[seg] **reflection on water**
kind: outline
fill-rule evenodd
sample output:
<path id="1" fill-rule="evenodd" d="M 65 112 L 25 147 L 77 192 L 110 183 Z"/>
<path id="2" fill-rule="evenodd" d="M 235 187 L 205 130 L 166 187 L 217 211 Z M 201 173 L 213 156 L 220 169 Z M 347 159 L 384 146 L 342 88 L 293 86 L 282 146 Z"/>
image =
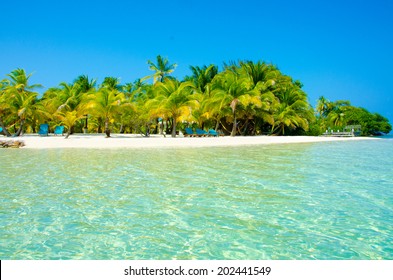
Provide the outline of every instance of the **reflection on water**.
<path id="1" fill-rule="evenodd" d="M 391 140 L 349 142 L 214 148 L 87 150 L 70 149 L 48 150 L 1 150 L 0 245 L 0 259 L 393 259 L 393 180 L 391 176 L 393 152 Z"/>

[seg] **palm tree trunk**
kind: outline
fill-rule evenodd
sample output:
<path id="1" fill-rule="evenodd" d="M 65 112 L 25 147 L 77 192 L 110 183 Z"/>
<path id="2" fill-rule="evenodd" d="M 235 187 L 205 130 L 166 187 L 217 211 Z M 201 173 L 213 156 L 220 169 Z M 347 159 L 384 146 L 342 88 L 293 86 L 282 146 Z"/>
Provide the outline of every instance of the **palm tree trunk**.
<path id="1" fill-rule="evenodd" d="M 249 119 L 247 118 L 246 120 L 242 134 L 244 137 L 246 135 L 249 123 Z"/>
<path id="2" fill-rule="evenodd" d="M 25 120 L 23 119 L 21 119 L 20 126 L 16 133 L 15 132 L 15 136 L 20 136 L 23 130 Z"/>
<path id="3" fill-rule="evenodd" d="M 98 123 L 97 133 L 102 133 L 102 118 L 100 117 L 97 119 Z"/>
<path id="4" fill-rule="evenodd" d="M 254 121 L 254 122 L 251 134 L 253 136 L 255 136 L 256 133 L 257 121 Z"/>
<path id="5" fill-rule="evenodd" d="M 163 119 L 159 124 L 159 128 L 160 134 L 164 136 L 165 137 L 166 137 L 166 133 L 164 133 L 164 126 Z"/>
<path id="6" fill-rule="evenodd" d="M 176 137 L 176 127 L 177 123 L 176 121 L 176 117 L 177 116 L 173 117 L 172 130 L 172 137 Z"/>
<path id="7" fill-rule="evenodd" d="M 220 122 L 221 121 L 217 120 L 215 128 L 215 131 L 217 131 L 219 127 Z"/>
<path id="8" fill-rule="evenodd" d="M 231 136 L 235 136 L 237 131 L 237 121 L 236 116 L 236 112 L 234 109 L 233 114 L 234 118 L 232 132 L 231 131 Z"/>
<path id="9" fill-rule="evenodd" d="M 70 127 L 67 132 L 65 139 L 68 139 L 71 134 L 72 128 L 73 127 Z"/>
<path id="10" fill-rule="evenodd" d="M 172 118 L 168 118 L 167 123 L 166 121 L 167 125 L 166 128 L 166 132 L 168 135 L 171 130 L 170 131 L 171 127 L 173 131 L 173 122 Z"/>
<path id="11" fill-rule="evenodd" d="M 109 122 L 109 118 L 106 118 L 105 121 L 105 130 L 106 138 L 109 138 L 110 136 Z"/>
<path id="12" fill-rule="evenodd" d="M 273 134 L 275 129 L 275 124 L 273 124 L 271 130 L 271 134 Z"/>

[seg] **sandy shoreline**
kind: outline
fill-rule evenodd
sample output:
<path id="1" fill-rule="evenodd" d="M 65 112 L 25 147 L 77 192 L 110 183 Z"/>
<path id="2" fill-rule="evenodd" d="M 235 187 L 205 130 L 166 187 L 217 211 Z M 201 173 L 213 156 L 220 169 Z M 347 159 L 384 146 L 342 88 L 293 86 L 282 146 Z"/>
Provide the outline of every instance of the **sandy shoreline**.
<path id="1" fill-rule="evenodd" d="M 7 138 L 0 135 L 0 140 L 14 140 L 23 141 L 25 145 L 24 149 L 39 149 L 62 148 L 145 148 L 168 147 L 206 147 L 229 146 L 258 145 L 277 144 L 300 143 L 325 142 L 338 141 L 354 141 L 376 139 L 369 137 L 324 137 L 302 136 L 240 136 L 232 137 L 228 136 L 222 137 L 179 137 L 173 138 L 169 136 L 166 137 L 155 135 L 148 137 L 143 137 L 139 135 L 123 134 L 113 134 L 111 138 L 105 138 L 104 135 L 92 134 L 78 134 L 72 135 L 67 139 L 62 136 L 54 136 L 42 137 L 31 134 L 13 138 Z"/>

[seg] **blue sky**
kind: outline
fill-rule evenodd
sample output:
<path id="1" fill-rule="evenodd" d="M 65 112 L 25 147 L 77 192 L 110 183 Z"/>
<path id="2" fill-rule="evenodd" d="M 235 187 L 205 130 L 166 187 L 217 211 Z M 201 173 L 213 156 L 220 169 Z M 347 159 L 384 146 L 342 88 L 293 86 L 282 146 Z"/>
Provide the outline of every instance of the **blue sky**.
<path id="1" fill-rule="evenodd" d="M 5 78 L 6 74 L 17 68 L 23 68 L 29 73 L 33 72 L 31 83 L 40 83 L 46 88 L 57 86 L 61 81 L 72 82 L 78 75 L 85 74 L 101 82 L 105 76 L 119 77 L 125 83 L 150 74 L 146 61 L 153 60 L 160 54 L 179 66 L 173 74 L 180 79 L 189 74 L 189 65 L 199 66 L 215 64 L 221 67 L 224 62 L 240 60 L 261 60 L 275 64 L 284 73 L 302 82 L 312 105 L 322 95 L 331 100 L 350 100 L 354 106 L 361 106 L 372 112 L 378 112 L 393 121 L 393 70 L 393 1 L 388 0 L 328 1 L 266 1 L 262 0 L 224 1 L 205 0 L 165 1 L 81 1 L 5 1 L 0 18 L 0 79 Z"/>

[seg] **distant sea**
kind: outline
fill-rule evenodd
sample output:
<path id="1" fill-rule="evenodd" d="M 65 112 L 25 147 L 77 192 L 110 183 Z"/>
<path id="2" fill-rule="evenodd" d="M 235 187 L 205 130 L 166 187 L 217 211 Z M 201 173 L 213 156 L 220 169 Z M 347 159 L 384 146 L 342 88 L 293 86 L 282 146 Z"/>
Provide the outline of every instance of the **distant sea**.
<path id="1" fill-rule="evenodd" d="M 53 149 L 43 150 L 21 149 L 0 149 L 0 259 L 240 259 L 301 259 L 366 260 L 393 259 L 393 136 L 376 140 L 234 147 L 141 149 Z"/>

